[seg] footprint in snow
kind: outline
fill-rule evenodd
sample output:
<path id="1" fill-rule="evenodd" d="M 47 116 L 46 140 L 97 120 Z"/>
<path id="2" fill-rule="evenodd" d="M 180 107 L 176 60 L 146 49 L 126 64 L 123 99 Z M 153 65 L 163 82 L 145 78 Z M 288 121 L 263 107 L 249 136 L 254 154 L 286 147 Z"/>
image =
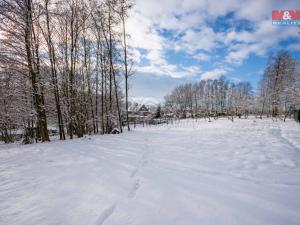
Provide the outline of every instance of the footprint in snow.
<path id="1" fill-rule="evenodd" d="M 97 220 L 98 221 L 94 224 L 97 225 L 102 225 L 111 215 L 114 211 L 116 207 L 116 204 L 114 204 L 110 206 L 103 211 Z"/>
<path id="2" fill-rule="evenodd" d="M 134 168 L 130 175 L 130 177 L 133 177 L 138 173 L 139 169 L 137 166 L 136 168 Z"/>
<path id="3" fill-rule="evenodd" d="M 138 180 L 136 180 L 132 187 L 131 188 L 131 189 L 128 195 L 129 198 L 133 198 L 136 194 L 137 191 L 140 187 L 140 181 Z"/>

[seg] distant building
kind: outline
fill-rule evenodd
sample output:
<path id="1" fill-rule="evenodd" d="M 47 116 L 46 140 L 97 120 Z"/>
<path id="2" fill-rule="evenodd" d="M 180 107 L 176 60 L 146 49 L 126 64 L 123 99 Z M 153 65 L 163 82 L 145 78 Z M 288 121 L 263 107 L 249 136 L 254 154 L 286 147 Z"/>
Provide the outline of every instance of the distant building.
<path id="1" fill-rule="evenodd" d="M 135 103 L 131 105 L 128 110 L 128 116 L 129 122 L 140 122 L 148 120 L 152 117 L 152 113 L 149 109 L 148 107 L 143 104 L 141 105 L 137 103 Z M 124 121 L 126 120 L 124 117 Z"/>
<path id="2" fill-rule="evenodd" d="M 138 110 L 138 115 L 143 116 L 147 116 L 151 114 L 151 113 L 147 107 L 143 104 Z"/>

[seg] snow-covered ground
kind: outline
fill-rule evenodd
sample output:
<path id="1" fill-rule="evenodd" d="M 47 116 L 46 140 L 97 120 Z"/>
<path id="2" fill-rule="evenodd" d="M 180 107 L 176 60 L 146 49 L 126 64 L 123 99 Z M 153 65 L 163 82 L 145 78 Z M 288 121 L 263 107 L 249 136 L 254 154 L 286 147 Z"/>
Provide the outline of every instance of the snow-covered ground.
<path id="1" fill-rule="evenodd" d="M 287 225 L 300 224 L 300 125 L 292 121 L 283 122 L 279 121 L 273 123 L 271 119 L 258 120 L 252 118 L 237 120 L 233 123 L 225 118 L 209 123 L 203 120 L 185 120 L 175 124 L 138 128 L 133 131 L 120 135 L 94 136 L 82 139 L 23 146 L 14 144 L 0 146 L 0 224 L 7 225 L 161 225 L 253 225 L 258 224 L 265 225 L 276 224 Z"/>

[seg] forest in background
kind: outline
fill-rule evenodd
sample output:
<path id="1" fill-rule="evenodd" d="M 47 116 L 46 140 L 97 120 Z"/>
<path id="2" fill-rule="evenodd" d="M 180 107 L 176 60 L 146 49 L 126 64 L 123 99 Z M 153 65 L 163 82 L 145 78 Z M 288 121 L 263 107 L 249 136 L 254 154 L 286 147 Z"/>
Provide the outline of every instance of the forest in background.
<path id="1" fill-rule="evenodd" d="M 270 56 L 267 65 L 263 74 L 257 91 L 254 91 L 252 85 L 248 81 L 234 82 L 228 80 L 224 77 L 212 80 L 202 80 L 196 83 L 190 83 L 178 86 L 170 94 L 165 97 L 165 109 L 166 113 L 173 113 L 183 118 L 188 117 L 206 117 L 210 119 L 212 117 L 227 116 L 231 118 L 237 117 L 241 118 L 243 115 L 246 119 L 250 113 L 261 117 L 265 115 L 275 118 L 279 117 L 285 120 L 296 109 L 300 109 L 300 75 L 299 66 L 296 60 L 286 51 L 281 51 Z"/>

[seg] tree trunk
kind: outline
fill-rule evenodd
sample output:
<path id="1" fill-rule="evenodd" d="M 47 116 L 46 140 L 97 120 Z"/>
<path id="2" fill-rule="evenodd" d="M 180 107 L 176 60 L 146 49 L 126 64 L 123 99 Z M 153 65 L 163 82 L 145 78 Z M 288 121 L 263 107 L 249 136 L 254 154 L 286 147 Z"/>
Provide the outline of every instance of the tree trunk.
<path id="1" fill-rule="evenodd" d="M 27 64 L 31 80 L 33 99 L 34 105 L 37 115 L 36 138 L 39 139 L 41 138 L 42 141 L 50 141 L 47 128 L 47 120 L 44 106 L 43 101 L 43 97 L 39 89 L 39 76 L 40 74 L 38 62 L 34 62 L 34 58 L 38 59 L 38 55 L 32 55 L 38 52 L 37 45 L 35 45 L 36 49 L 34 49 L 32 37 L 35 37 L 32 19 L 32 4 L 31 0 L 26 0 L 26 11 L 25 36 L 25 44 L 27 60 Z M 35 68 L 34 70 L 34 64 L 36 64 Z"/>

